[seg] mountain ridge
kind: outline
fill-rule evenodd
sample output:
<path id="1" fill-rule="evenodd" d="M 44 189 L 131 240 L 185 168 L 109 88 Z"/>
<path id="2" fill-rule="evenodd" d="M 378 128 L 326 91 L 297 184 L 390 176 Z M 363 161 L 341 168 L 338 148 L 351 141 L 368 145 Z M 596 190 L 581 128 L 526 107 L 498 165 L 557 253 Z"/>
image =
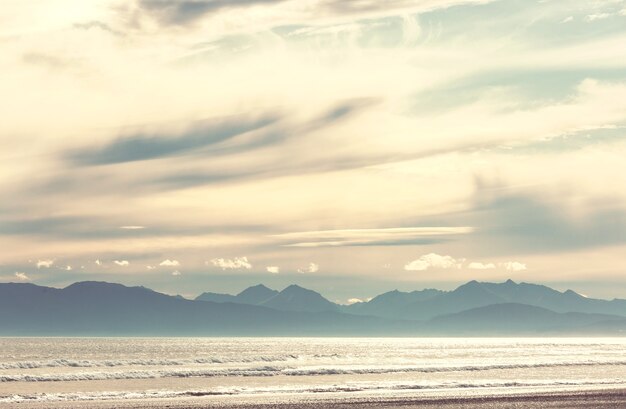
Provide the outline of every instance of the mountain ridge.
<path id="1" fill-rule="evenodd" d="M 323 310 L 336 310 L 350 314 L 374 316 L 393 319 L 416 320 L 427 320 L 439 315 L 449 314 L 492 304 L 519 303 L 545 308 L 559 313 L 576 312 L 594 313 L 618 315 L 626 317 L 626 300 L 615 298 L 611 300 L 604 300 L 585 297 L 570 289 L 560 292 L 544 285 L 522 282 L 518 283 L 509 279 L 502 283 L 482 282 L 472 280 L 459 286 L 451 291 L 432 289 L 415 290 L 410 292 L 394 290 L 383 293 L 366 302 L 344 305 L 330 302 L 319 293 L 315 293 L 328 302 Z M 281 310 L 302 310 L 288 303 L 271 302 L 268 298 L 266 303 L 259 303 L 253 305 L 264 305 Z M 215 295 L 211 298 L 203 297 L 205 293 L 196 299 L 221 302 L 242 302 L 236 296 L 218 294 L 226 299 L 221 301 Z M 261 285 L 271 291 L 275 291 L 275 296 L 281 293 Z M 320 307 L 303 310 L 318 311 Z M 242 292 L 254 287 L 250 287 Z"/>
<path id="2" fill-rule="evenodd" d="M 66 335 L 209 336 L 389 336 L 472 335 L 593 334 L 626 335 L 626 300 L 615 299 L 610 301 L 590 299 L 572 291 L 560 292 L 545 286 L 509 281 L 502 283 L 481 283 L 473 280 L 450 291 L 429 289 L 407 293 L 392 290 L 360 305 L 361 309 L 332 303 L 317 292 L 293 284 L 278 292 L 262 285 L 250 287 L 235 296 L 226 294 L 226 302 L 187 299 L 160 293 L 142 286 L 128 287 L 121 284 L 91 281 L 74 283 L 62 289 L 40 286 L 30 283 L 0 283 L 0 335 L 20 336 L 37 335 Z M 592 312 L 578 311 L 558 312 L 543 306 L 510 301 L 512 299 L 554 305 L 560 308 L 575 308 L 610 311 Z M 229 301 L 242 294 L 259 303 L 255 305 Z M 362 309 L 371 303 L 371 311 Z"/>

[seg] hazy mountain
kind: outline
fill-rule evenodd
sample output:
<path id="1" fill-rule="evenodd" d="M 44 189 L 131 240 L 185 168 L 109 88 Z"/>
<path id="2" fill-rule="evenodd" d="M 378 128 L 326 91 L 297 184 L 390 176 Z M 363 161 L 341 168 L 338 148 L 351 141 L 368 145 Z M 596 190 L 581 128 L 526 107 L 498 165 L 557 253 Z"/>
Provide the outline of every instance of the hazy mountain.
<path id="1" fill-rule="evenodd" d="M 543 333 L 574 333 L 589 332 L 589 326 L 595 325 L 604 329 L 614 326 L 611 333 L 618 329 L 626 330 L 626 320 L 619 316 L 600 314 L 576 313 L 557 313 L 544 308 L 522 304 L 508 303 L 491 305 L 472 309 L 457 313 L 436 317 L 430 320 L 427 326 L 429 332 L 460 335 L 465 334 L 482 335 L 532 334 Z"/>
<path id="2" fill-rule="evenodd" d="M 419 291 L 407 292 L 403 292 L 396 290 L 384 293 L 375 297 L 367 302 L 357 303 L 350 305 L 342 306 L 342 310 L 347 313 L 365 315 L 371 315 L 390 318 L 397 318 L 399 312 L 408 305 L 433 298 L 444 293 L 443 291 L 432 289 L 426 289 Z"/>
<path id="3" fill-rule="evenodd" d="M 487 290 L 507 300 L 506 302 L 521 303 L 538 306 L 558 312 L 581 312 L 626 315 L 626 300 L 614 300 L 610 301 L 588 298 L 581 295 L 571 290 L 560 292 L 546 286 L 534 284 L 522 283 L 517 284 L 510 279 L 504 283 L 481 283 Z"/>
<path id="4" fill-rule="evenodd" d="M 318 293 L 295 285 L 291 285 L 280 292 L 271 289 L 259 283 L 258 285 L 247 288 L 235 296 L 234 295 L 213 293 L 206 292 L 197 297 L 196 300 L 203 301 L 209 301 L 221 303 L 227 302 L 263 306 L 279 310 L 288 311 L 306 311 L 311 312 L 334 311 L 339 311 L 338 305 L 331 302 Z"/>
<path id="5" fill-rule="evenodd" d="M 362 316 L 355 316 L 331 311 L 318 313 L 283 311 L 264 307 L 241 304 L 192 301 L 166 295 L 141 287 L 126 287 L 122 285 L 99 282 L 81 282 L 62 289 L 58 289 L 18 283 L 0 284 L 0 335 L 192 335 L 266 335 L 357 335 L 416 334 L 418 328 L 416 324 Z"/>
<path id="6" fill-rule="evenodd" d="M 446 292 L 432 298 L 410 304 L 395 316 L 417 320 L 429 319 L 435 316 L 463 311 L 468 309 L 497 304 L 505 303 L 508 301 L 500 296 L 489 291 L 477 281 L 471 281 L 450 292 Z"/>
<path id="7" fill-rule="evenodd" d="M 275 290 L 270 289 L 262 284 L 258 284 L 258 285 L 250 287 L 244 290 L 235 297 L 238 302 L 249 304 L 259 305 L 267 301 L 273 297 L 279 294 L 279 292 Z"/>
<path id="8" fill-rule="evenodd" d="M 498 284 L 471 281 L 450 292 L 428 290 L 405 293 L 391 291 L 363 304 L 360 311 L 352 307 L 342 309 L 364 313 L 365 307 L 378 314 L 386 314 L 388 318 L 349 314 L 338 311 L 338 306 L 316 292 L 294 285 L 277 292 L 261 285 L 248 288 L 236 296 L 223 297 L 230 302 L 192 300 L 162 294 L 143 287 L 133 287 L 101 282 L 81 282 L 59 289 L 21 283 L 0 284 L 0 335 L 119 335 L 200 336 L 223 335 L 235 336 L 242 335 L 257 336 L 280 335 L 300 336 L 349 335 L 514 335 L 539 333 L 552 334 L 592 334 L 615 335 L 626 334 L 626 318 L 617 314 L 578 312 L 559 312 L 529 303 L 550 303 L 560 308 L 614 309 L 624 314 L 623 300 L 592 300 L 570 291 L 561 293 L 547 287 L 509 282 Z M 260 305 L 245 304 L 262 300 Z M 511 299 L 528 301 L 512 303 Z M 421 323 L 415 319 L 427 317 Z M 403 321 L 401 317 L 412 318 Z"/>
<path id="9" fill-rule="evenodd" d="M 255 305 L 259 305 L 280 293 L 278 291 L 270 289 L 261 284 L 247 288 L 236 295 L 206 292 L 197 297 L 196 300 L 203 301 L 208 301 L 221 303 L 226 302 Z"/>
<path id="10" fill-rule="evenodd" d="M 236 303 L 238 302 L 236 296 L 228 294 L 215 293 L 209 292 L 205 292 L 194 299 L 200 301 L 205 301 L 221 303 L 226 302 L 231 302 Z"/>
<path id="11" fill-rule="evenodd" d="M 446 292 L 435 290 L 426 290 L 422 292 L 402 293 L 397 291 L 383 294 L 366 303 L 362 303 L 343 308 L 343 311 L 355 314 L 364 314 L 392 318 L 398 318 L 414 320 L 426 320 L 437 316 L 495 304 L 514 303 L 530 305 L 544 308 L 557 312 L 578 312 L 608 314 L 626 316 L 626 300 L 614 300 L 610 301 L 587 298 L 570 290 L 564 292 L 560 292 L 545 286 L 525 283 L 517 283 L 509 280 L 503 283 L 483 283 L 475 281 L 471 281 L 450 292 Z"/>
<path id="12" fill-rule="evenodd" d="M 435 290 L 427 290 L 409 293 L 393 292 L 384 294 L 369 301 L 343 310 L 355 314 L 365 314 L 383 317 L 413 320 L 426 320 L 440 315 L 458 312 L 469 309 L 488 305 L 506 303 L 506 299 L 489 291 L 476 281 L 471 281 L 450 292 Z"/>
<path id="13" fill-rule="evenodd" d="M 260 305 L 284 311 L 304 311 L 311 312 L 338 311 L 338 306 L 331 302 L 315 291 L 309 290 L 296 285 L 291 285 Z"/>

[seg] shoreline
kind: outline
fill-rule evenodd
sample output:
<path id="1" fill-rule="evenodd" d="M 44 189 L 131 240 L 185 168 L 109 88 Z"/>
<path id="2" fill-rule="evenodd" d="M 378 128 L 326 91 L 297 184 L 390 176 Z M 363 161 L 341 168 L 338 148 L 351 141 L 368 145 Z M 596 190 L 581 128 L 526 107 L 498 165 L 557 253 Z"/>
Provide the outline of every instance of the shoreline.
<path id="1" fill-rule="evenodd" d="M 429 396 L 377 397 L 344 397 L 334 399 L 330 397 L 284 397 L 274 400 L 248 396 L 221 398 L 214 397 L 167 399 L 132 400 L 28 402 L 0 405 L 1 408 L 17 408 L 28 409 L 59 408 L 72 409 L 76 408 L 103 409 L 209 409 L 217 408 L 232 409 L 339 409 L 358 408 L 362 409 L 437 408 L 447 409 L 458 408 L 486 408 L 490 409 L 509 408 L 607 408 L 626 408 L 626 388 L 613 389 L 546 392 L 524 392 L 494 395 L 456 396 L 435 397 Z"/>

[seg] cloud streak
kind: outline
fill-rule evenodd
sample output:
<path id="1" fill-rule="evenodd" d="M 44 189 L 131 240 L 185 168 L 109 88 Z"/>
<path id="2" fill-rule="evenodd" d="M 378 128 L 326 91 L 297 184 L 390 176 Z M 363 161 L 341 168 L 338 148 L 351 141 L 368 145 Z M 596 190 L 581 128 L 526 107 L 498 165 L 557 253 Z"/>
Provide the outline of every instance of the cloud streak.
<path id="1" fill-rule="evenodd" d="M 214 13 L 222 9 L 230 8 L 247 7 L 263 4 L 271 4 L 278 3 L 282 0 L 140 0 L 138 3 L 140 9 L 148 13 L 162 24 L 169 25 L 182 25 L 191 23 L 210 13 Z"/>
<path id="2" fill-rule="evenodd" d="M 142 133 L 121 137 L 99 148 L 86 148 L 74 150 L 66 154 L 66 158 L 75 164 L 84 166 L 113 164 L 157 159 L 182 154 L 224 142 L 245 133 L 259 129 L 276 122 L 277 118 L 273 116 L 268 116 L 257 119 L 252 119 L 244 117 L 201 122 L 178 134 L 171 135 L 165 134 L 146 134 Z"/>
<path id="3" fill-rule="evenodd" d="M 358 229 L 347 229 L 312 231 L 287 233 L 271 236 L 277 239 L 292 242 L 283 245 L 289 247 L 331 247 L 377 245 L 403 244 L 417 244 L 421 243 L 428 244 L 436 243 L 439 236 L 452 236 L 466 234 L 473 232 L 473 227 L 404 227 L 400 228 Z"/>

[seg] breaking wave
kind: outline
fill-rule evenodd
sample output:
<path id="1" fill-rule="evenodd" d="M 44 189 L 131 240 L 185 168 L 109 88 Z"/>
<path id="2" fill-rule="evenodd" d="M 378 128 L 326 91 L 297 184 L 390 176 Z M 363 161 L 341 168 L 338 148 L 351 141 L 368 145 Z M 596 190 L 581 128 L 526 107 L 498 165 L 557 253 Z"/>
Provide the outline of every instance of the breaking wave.
<path id="1" fill-rule="evenodd" d="M 430 373 L 459 371 L 464 372 L 484 371 L 502 369 L 524 369 L 558 367 L 589 366 L 626 366 L 626 361 L 608 361 L 604 362 L 586 361 L 576 362 L 541 363 L 529 364 L 501 364 L 457 366 L 420 366 L 416 367 L 400 366 L 376 367 L 308 367 L 300 368 L 273 366 L 263 366 L 248 368 L 224 368 L 192 369 L 186 368 L 177 370 L 171 369 L 145 370 L 130 370 L 115 372 L 83 372 L 52 374 L 0 374 L 0 382 L 47 382 L 70 381 L 114 380 L 131 379 L 178 378 L 245 376 L 259 377 L 283 375 L 290 376 L 351 375 L 383 374 L 394 373 Z"/>
<path id="2" fill-rule="evenodd" d="M 541 382 L 515 382 L 511 381 L 495 382 L 451 382 L 426 384 L 412 383 L 381 384 L 375 383 L 359 383 L 340 385 L 329 385 L 314 387 L 288 387 L 258 388 L 232 387 L 217 388 L 210 390 L 171 391 L 166 390 L 131 392 L 94 392 L 17 394 L 4 396 L 0 395 L 0 404 L 5 403 L 69 401 L 135 400 L 204 397 L 215 396 L 267 394 L 302 394 L 341 393 L 379 391 L 396 391 L 479 388 L 494 388 L 552 387 L 614 386 L 624 385 L 625 381 L 583 381 L 577 382 L 556 380 Z"/>
<path id="3" fill-rule="evenodd" d="M 190 359 L 138 359 L 116 360 L 96 360 L 98 361 L 86 360 L 58 359 L 42 361 L 34 361 L 0 362 L 0 369 L 27 369 L 50 368 L 64 367 L 79 368 L 104 367 L 137 366 L 181 366 L 197 364 L 215 364 L 238 363 L 273 362 L 285 362 L 299 359 L 299 355 L 290 354 L 285 355 L 262 356 L 235 358 L 224 358 L 214 357 Z"/>

